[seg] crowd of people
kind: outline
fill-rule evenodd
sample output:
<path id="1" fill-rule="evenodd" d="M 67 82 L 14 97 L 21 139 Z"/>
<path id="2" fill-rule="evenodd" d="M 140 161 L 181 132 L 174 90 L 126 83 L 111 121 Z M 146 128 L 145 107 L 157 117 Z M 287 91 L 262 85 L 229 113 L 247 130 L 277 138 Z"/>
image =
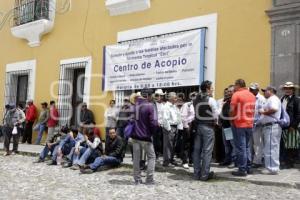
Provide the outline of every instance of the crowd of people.
<path id="1" fill-rule="evenodd" d="M 92 111 L 88 109 L 86 103 L 82 104 L 79 120 L 79 127 L 73 126 L 64 126 L 56 133 L 59 119 L 59 114 L 54 101 L 50 101 L 50 110 L 46 102 L 42 103 L 42 109 L 38 118 L 36 108 L 31 100 L 27 101 L 26 112 L 12 104 L 6 106 L 6 112 L 4 117 L 2 130 L 5 140 L 4 145 L 5 155 L 10 155 L 9 146 L 11 138 L 13 138 L 13 154 L 17 153 L 20 134 L 22 137 L 22 143 L 31 144 L 33 130 L 38 131 L 38 136 L 34 144 L 40 144 L 43 133 L 47 130 L 46 144 L 36 163 L 44 162 L 47 156 L 50 155 L 49 165 L 61 165 L 85 173 L 92 173 L 105 166 L 109 168 L 119 166 L 122 162 L 127 149 L 131 150 L 133 162 L 133 175 L 135 184 L 142 184 L 141 170 L 147 169 L 145 184 L 154 184 L 154 177 L 155 165 L 161 155 L 163 162 L 163 167 L 180 166 L 187 169 L 193 167 L 195 180 L 206 181 L 214 177 L 214 173 L 210 170 L 216 137 L 220 134 L 222 139 L 222 147 L 225 153 L 219 166 L 238 168 L 231 174 L 235 176 L 246 176 L 253 173 L 252 168 L 264 168 L 263 173 L 274 175 L 278 174 L 280 169 L 293 167 L 300 159 L 300 136 L 299 132 L 300 116 L 300 99 L 296 95 L 297 86 L 290 82 L 286 82 L 281 88 L 284 94 L 280 99 L 277 95 L 277 89 L 271 86 L 261 89 L 257 83 L 251 83 L 247 88 L 244 80 L 238 79 L 224 90 L 224 98 L 216 101 L 213 97 L 214 90 L 212 81 L 203 81 L 200 87 L 200 91 L 191 92 L 187 98 L 183 93 L 170 92 L 165 94 L 162 89 L 153 90 L 149 88 L 145 88 L 129 97 L 125 97 L 121 107 L 115 106 L 115 100 L 111 100 L 109 106 L 106 110 L 104 116 L 106 122 L 105 129 L 105 145 L 99 129 L 96 125 Z"/>

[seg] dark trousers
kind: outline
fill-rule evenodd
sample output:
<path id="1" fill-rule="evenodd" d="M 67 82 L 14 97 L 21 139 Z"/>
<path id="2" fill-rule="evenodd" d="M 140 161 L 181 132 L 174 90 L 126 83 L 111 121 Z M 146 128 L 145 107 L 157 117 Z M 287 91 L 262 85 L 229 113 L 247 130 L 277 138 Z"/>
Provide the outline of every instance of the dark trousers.
<path id="1" fill-rule="evenodd" d="M 236 164 L 238 165 L 239 171 L 243 172 L 247 172 L 251 167 L 251 157 L 250 144 L 250 140 L 252 136 L 252 128 L 240 128 L 232 127 L 233 134 L 234 138 L 234 142 L 236 147 Z"/>
<path id="2" fill-rule="evenodd" d="M 18 151 L 18 146 L 20 134 L 18 129 L 18 134 L 12 134 L 12 132 L 13 128 L 7 127 L 2 128 L 4 129 L 4 148 L 6 152 L 9 152 L 9 149 L 11 138 L 13 138 L 13 151 L 16 152 Z"/>
<path id="3" fill-rule="evenodd" d="M 162 137 L 162 128 L 160 128 L 162 127 L 158 128 L 157 132 L 153 135 L 153 143 L 156 156 L 157 159 L 159 155 L 160 154 L 162 153 L 163 142 Z"/>
<path id="4" fill-rule="evenodd" d="M 189 163 L 188 162 L 188 158 L 191 163 L 192 158 L 191 160 L 190 149 L 191 148 L 190 141 L 191 143 L 190 138 L 190 132 L 188 128 L 185 128 L 181 131 L 180 131 L 182 135 L 181 148 L 181 157 L 183 164 Z"/>
<path id="5" fill-rule="evenodd" d="M 24 136 L 23 134 L 22 143 L 28 142 L 26 143 L 30 144 L 32 143 L 32 127 L 34 122 L 26 122 L 25 127 Z"/>

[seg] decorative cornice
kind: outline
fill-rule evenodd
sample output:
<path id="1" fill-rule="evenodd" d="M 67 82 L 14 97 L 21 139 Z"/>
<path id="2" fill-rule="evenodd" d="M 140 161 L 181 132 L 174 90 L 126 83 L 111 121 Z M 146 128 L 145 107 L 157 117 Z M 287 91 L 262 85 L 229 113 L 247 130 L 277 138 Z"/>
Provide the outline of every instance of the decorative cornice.
<path id="1" fill-rule="evenodd" d="M 271 8 L 271 9 L 266 11 L 267 14 L 270 18 L 270 23 L 287 22 L 291 21 L 300 20 L 300 3 L 294 3 L 292 4 L 283 6 L 275 7 Z"/>

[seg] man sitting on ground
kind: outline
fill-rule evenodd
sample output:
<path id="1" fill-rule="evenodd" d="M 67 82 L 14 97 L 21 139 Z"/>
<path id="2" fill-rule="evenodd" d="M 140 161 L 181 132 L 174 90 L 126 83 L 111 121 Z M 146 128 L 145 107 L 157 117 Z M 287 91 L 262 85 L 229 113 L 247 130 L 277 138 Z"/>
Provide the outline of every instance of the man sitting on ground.
<path id="1" fill-rule="evenodd" d="M 81 154 L 79 156 L 75 156 L 73 160 L 73 164 L 72 169 L 76 170 L 79 169 L 80 166 L 82 166 L 88 162 L 92 162 L 98 157 L 102 155 L 103 155 L 103 151 L 102 144 L 100 137 L 100 132 L 98 131 L 94 131 L 97 129 L 88 129 L 88 134 L 83 136 L 85 139 L 83 146 L 80 151 Z"/>
<path id="2" fill-rule="evenodd" d="M 49 152 L 50 151 L 52 155 L 52 159 L 54 156 L 56 160 L 56 153 L 54 153 L 55 148 L 58 147 L 58 146 L 62 140 L 63 141 L 67 136 L 67 135 L 70 131 L 71 130 L 67 127 L 62 127 L 60 133 L 54 135 L 54 136 L 50 142 L 46 144 L 39 156 L 38 160 L 33 163 L 39 163 L 44 162 L 46 157 L 48 156 Z"/>
<path id="3" fill-rule="evenodd" d="M 64 156 L 62 155 L 67 155 L 71 152 L 73 147 L 75 146 L 77 142 L 82 140 L 83 139 L 82 130 L 81 128 L 79 129 L 75 127 L 73 127 L 64 140 L 60 141 L 59 145 L 56 146 L 53 152 L 52 159 L 52 160 L 49 164 L 49 165 L 53 165 L 60 164 L 60 162 L 57 162 L 57 158 L 61 158 Z"/>
<path id="4" fill-rule="evenodd" d="M 120 164 L 122 159 L 123 144 L 123 140 L 120 136 L 116 134 L 116 130 L 112 127 L 109 131 L 109 136 L 107 139 L 105 147 L 105 155 L 96 158 L 94 162 L 81 169 L 81 173 L 85 173 L 87 174 L 95 172 L 99 167 L 104 166 L 116 166 Z"/>

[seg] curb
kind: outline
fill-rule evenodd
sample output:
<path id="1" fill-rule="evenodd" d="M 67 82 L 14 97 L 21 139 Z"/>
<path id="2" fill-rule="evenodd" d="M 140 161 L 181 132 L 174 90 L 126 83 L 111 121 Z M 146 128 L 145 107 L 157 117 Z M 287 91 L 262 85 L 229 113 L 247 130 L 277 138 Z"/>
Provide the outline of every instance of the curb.
<path id="1" fill-rule="evenodd" d="M 265 186 L 273 186 L 289 188 L 296 189 L 300 190 L 300 182 L 298 183 L 290 183 L 276 182 L 260 180 L 255 180 L 245 179 L 237 177 L 231 177 L 219 175 L 218 172 L 215 176 L 215 180 L 220 180 L 220 181 L 224 180 L 228 181 L 243 182 L 248 183 Z M 187 171 L 183 169 L 167 168 L 164 167 L 160 165 L 156 165 L 155 170 L 155 171 L 162 172 L 168 172 L 174 174 L 192 177 L 193 173 Z M 39 153 L 31 152 L 19 151 L 19 155 L 30 156 L 35 157 L 39 155 Z M 126 162 L 121 164 L 121 167 L 131 168 L 134 166 L 130 163 L 126 163 Z M 2 150 L 1 148 L 0 152 L 4 152 L 3 148 Z"/>

